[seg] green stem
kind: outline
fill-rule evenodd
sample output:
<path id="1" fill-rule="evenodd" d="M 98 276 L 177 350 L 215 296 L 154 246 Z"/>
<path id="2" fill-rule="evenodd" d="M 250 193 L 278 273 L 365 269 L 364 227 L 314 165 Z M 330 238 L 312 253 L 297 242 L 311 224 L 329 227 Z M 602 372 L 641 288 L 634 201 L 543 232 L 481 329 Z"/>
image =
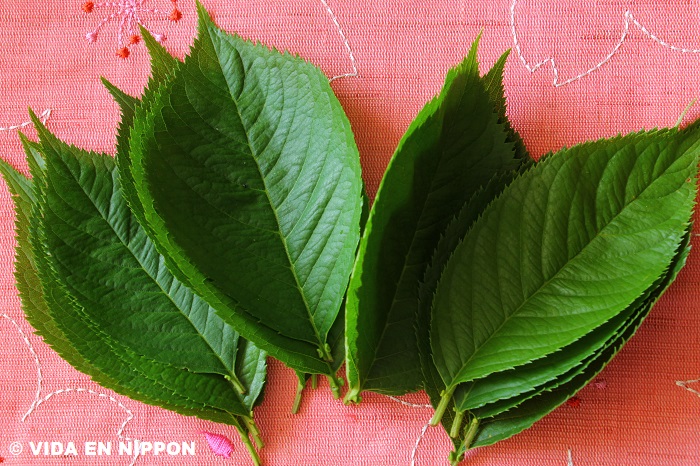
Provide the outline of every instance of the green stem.
<path id="1" fill-rule="evenodd" d="M 259 456 L 245 429 L 238 426 L 235 427 L 239 431 L 240 437 L 246 447 L 253 462 L 254 466 L 262 466 L 262 464 Z"/>
<path id="2" fill-rule="evenodd" d="M 459 436 L 463 420 L 464 415 L 464 411 L 456 411 L 455 417 L 453 421 L 449 435 L 452 438 L 456 438 Z"/>
<path id="3" fill-rule="evenodd" d="M 361 391 L 360 387 L 354 386 L 348 388 L 348 390 L 343 400 L 345 405 L 354 404 L 360 403 L 362 399 L 360 395 Z"/>
<path id="4" fill-rule="evenodd" d="M 238 378 L 233 374 L 229 374 L 224 376 L 240 394 L 245 394 L 246 392 L 246 388 Z"/>
<path id="5" fill-rule="evenodd" d="M 477 417 L 473 417 L 469 424 L 466 432 L 464 441 L 463 443 L 465 447 L 465 451 L 471 448 L 471 445 L 477 433 L 480 421 Z"/>
<path id="6" fill-rule="evenodd" d="M 340 391 L 340 387 L 344 384 L 344 380 L 343 379 L 339 379 L 334 376 L 330 375 L 325 376 L 327 377 L 334 399 L 339 399 L 341 394 Z"/>
<path id="7" fill-rule="evenodd" d="M 458 448 L 451 452 L 449 456 L 450 466 L 456 466 L 463 460 L 464 456 L 469 449 L 477 434 L 480 420 L 474 416 L 467 427 L 464 439 Z"/>
<path id="8" fill-rule="evenodd" d="M 312 389 L 316 390 L 318 386 L 318 379 L 317 374 L 311 374 L 311 385 Z"/>
<path id="9" fill-rule="evenodd" d="M 441 399 L 436 409 L 433 417 L 431 418 L 430 423 L 431 426 L 435 426 L 439 424 L 442 418 L 456 388 L 456 386 L 446 388 L 441 395 Z"/>
<path id="10" fill-rule="evenodd" d="M 330 345 L 326 344 L 317 348 L 317 351 L 320 358 L 324 360 L 326 362 L 332 363 L 333 362 L 333 358 L 331 354 L 331 350 Z"/>
<path id="11" fill-rule="evenodd" d="M 302 396 L 303 391 L 305 387 L 305 374 L 298 373 L 298 382 L 295 396 L 292 408 L 292 414 L 297 414 L 299 410 L 301 402 Z"/>
<path id="12" fill-rule="evenodd" d="M 252 417 L 250 418 L 244 418 L 246 426 L 250 435 L 252 435 L 254 441 L 257 448 L 259 449 L 263 448 L 264 444 L 261 437 L 261 433 L 257 425 Z"/>

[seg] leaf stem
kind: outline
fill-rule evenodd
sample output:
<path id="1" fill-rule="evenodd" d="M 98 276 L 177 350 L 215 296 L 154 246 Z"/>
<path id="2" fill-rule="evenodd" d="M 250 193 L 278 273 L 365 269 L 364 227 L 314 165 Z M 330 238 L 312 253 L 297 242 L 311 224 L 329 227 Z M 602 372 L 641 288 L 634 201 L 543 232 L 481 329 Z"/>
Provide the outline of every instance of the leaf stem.
<path id="1" fill-rule="evenodd" d="M 241 382 L 235 375 L 236 374 L 229 374 L 224 376 L 241 395 L 242 393 L 242 395 L 246 393 L 246 388 Z"/>
<path id="2" fill-rule="evenodd" d="M 334 399 L 339 399 L 341 394 L 340 391 L 340 387 L 345 384 L 343 379 L 339 379 L 332 375 L 327 375 L 329 383 Z"/>
<path id="3" fill-rule="evenodd" d="M 476 417 L 473 417 L 466 429 L 465 436 L 460 446 L 450 453 L 449 457 L 450 465 L 453 466 L 457 466 L 462 460 L 465 454 L 470 448 L 473 441 L 477 434 L 480 420 Z"/>
<path id="4" fill-rule="evenodd" d="M 433 417 L 431 418 L 430 423 L 431 426 L 435 426 L 439 424 L 442 418 L 456 388 L 456 384 L 455 386 L 449 387 L 444 390 L 441 395 L 441 399 L 436 409 Z"/>
<path id="5" fill-rule="evenodd" d="M 463 420 L 464 415 L 465 411 L 457 411 L 453 421 L 449 435 L 452 438 L 456 438 L 459 436 Z"/>
<path id="6" fill-rule="evenodd" d="M 311 374 L 311 386 L 313 390 L 317 389 L 318 385 L 318 381 L 317 374 Z"/>
<path id="7" fill-rule="evenodd" d="M 256 446 L 259 449 L 263 448 L 264 443 L 261 437 L 261 433 L 257 425 L 252 417 L 245 417 L 244 421 L 249 432 L 252 436 Z"/>
<path id="8" fill-rule="evenodd" d="M 298 382 L 295 396 L 292 408 L 292 414 L 296 414 L 299 412 L 303 391 L 305 387 L 306 383 L 306 379 L 305 378 L 306 374 L 298 373 Z"/>
<path id="9" fill-rule="evenodd" d="M 236 427 L 239 432 L 242 441 L 246 447 L 253 462 L 253 466 L 262 466 L 262 463 L 257 451 L 256 451 L 255 447 L 251 441 L 247 431 L 241 427 L 237 426 Z"/>
<path id="10" fill-rule="evenodd" d="M 360 395 L 361 391 L 360 387 L 356 386 L 348 387 L 348 390 L 343 400 L 345 405 L 354 404 L 360 403 L 362 399 Z"/>
<path id="11" fill-rule="evenodd" d="M 694 98 L 685 108 L 674 126 L 674 128 L 678 128 L 682 124 L 683 120 L 688 112 L 691 108 L 697 101 L 697 98 Z"/>

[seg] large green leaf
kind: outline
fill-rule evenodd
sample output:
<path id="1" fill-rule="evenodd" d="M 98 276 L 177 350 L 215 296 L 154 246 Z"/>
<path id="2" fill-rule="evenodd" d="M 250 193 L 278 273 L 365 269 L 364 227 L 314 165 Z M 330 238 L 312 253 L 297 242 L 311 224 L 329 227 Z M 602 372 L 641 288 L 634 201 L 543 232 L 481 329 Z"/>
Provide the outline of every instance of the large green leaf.
<path id="1" fill-rule="evenodd" d="M 434 361 L 446 388 L 444 398 L 446 404 L 458 383 L 467 382 L 535 360 L 574 342 L 627 307 L 659 278 L 672 259 L 688 224 L 694 200 L 698 131 L 666 130 L 635 134 L 573 147 L 549 157 L 515 180 L 484 212 L 451 257 L 439 282 L 432 308 L 431 343 Z"/>
<path id="2" fill-rule="evenodd" d="M 359 236 L 359 223 L 362 207 L 359 157 L 348 121 L 323 75 L 317 68 L 289 55 L 275 52 L 218 30 L 200 5 L 200 32 L 189 57 L 167 81 L 147 91 L 135 115 L 130 147 L 131 171 L 148 223 L 160 251 L 166 255 L 174 270 L 243 335 L 297 371 L 333 375 L 328 334 L 339 313 Z"/>
<path id="3" fill-rule="evenodd" d="M 48 189 L 44 170 L 35 165 L 32 169 L 34 193 L 38 202 L 34 202 L 30 222 L 30 241 L 35 262 L 36 272 L 41 282 L 43 295 L 51 319 L 87 364 L 82 368 L 99 383 L 136 399 L 166 407 L 185 414 L 193 414 L 192 410 L 203 408 L 204 404 L 178 395 L 164 383 L 177 379 L 181 370 L 175 370 L 167 365 L 154 363 L 150 360 L 140 357 L 112 340 L 100 330 L 70 295 L 52 266 L 43 231 L 43 213 L 40 203 L 46 201 L 45 191 Z M 225 411 L 214 409 L 199 413 L 200 416 L 220 422 L 236 423 L 236 419 Z M 199 390 L 208 388 L 205 383 L 200 385 Z"/>
<path id="4" fill-rule="evenodd" d="M 505 55 L 486 79 L 480 78 L 477 60 L 477 40 L 465 60 L 449 72 L 441 93 L 424 107 L 409 127 L 399 144 L 380 185 L 360 246 L 349 289 L 346 321 L 348 393 L 345 400 L 356 401 L 362 389 L 391 394 L 398 394 L 419 388 L 422 379 L 418 349 L 414 329 L 419 300 L 418 287 L 440 236 L 465 202 L 496 174 L 517 170 L 528 156 L 515 150 L 515 133 L 505 125 L 505 111 L 500 112 L 502 101 L 495 96 L 502 92 L 500 77 Z"/>
<path id="5" fill-rule="evenodd" d="M 34 251 L 40 251 L 39 272 L 52 319 L 90 367 L 77 367 L 88 372 L 98 383 L 139 400 L 183 413 L 234 425 L 240 432 L 254 459 L 258 461 L 249 438 L 259 435 L 250 414 L 263 386 L 266 370 L 264 353 L 250 343 L 243 340 L 203 301 L 175 279 L 164 266 L 164 262 L 126 205 L 117 177 L 116 165 L 111 157 L 77 150 L 56 139 L 36 120 L 42 144 L 41 150 L 46 159 L 46 169 L 34 171 L 34 176 L 41 180 L 39 202 L 32 220 L 35 224 Z"/>
<path id="6" fill-rule="evenodd" d="M 639 314 L 626 330 L 615 339 L 605 351 L 600 354 L 581 372 L 564 385 L 559 386 L 524 402 L 515 408 L 495 417 L 483 420 L 471 446 L 475 447 L 489 445 L 514 435 L 529 427 L 564 402 L 591 381 L 623 346 L 636 331 L 654 304 L 675 279 L 678 273 L 685 264 L 690 248 L 690 230 L 684 238 L 677 254 L 667 273 L 656 289 L 646 301 Z"/>
<path id="7" fill-rule="evenodd" d="M 229 379 L 244 393 L 249 390 L 241 385 L 235 372 L 238 336 L 233 329 L 219 318 L 213 309 L 169 273 L 162 258 L 127 206 L 122 193 L 113 159 L 109 156 L 79 151 L 59 142 L 43 128 L 38 128 L 47 165 L 46 174 L 47 187 L 43 223 L 53 264 L 71 294 L 105 333 L 148 358 L 194 372 L 219 374 Z M 255 395 L 259 393 L 264 375 L 263 370 L 256 385 Z"/>
<path id="8" fill-rule="evenodd" d="M 34 253 L 30 243 L 30 222 L 36 199 L 31 181 L 5 161 L 0 158 L 0 173 L 6 182 L 13 198 L 15 217 L 15 229 L 17 244 L 15 258 L 15 278 L 22 305 L 22 309 L 28 321 L 50 346 L 75 367 L 85 372 L 89 371 L 89 364 L 82 358 L 55 323 L 50 315 L 36 268 Z M 36 145 L 21 135 L 22 142 L 31 165 L 43 164 L 43 160 L 39 154 Z"/>

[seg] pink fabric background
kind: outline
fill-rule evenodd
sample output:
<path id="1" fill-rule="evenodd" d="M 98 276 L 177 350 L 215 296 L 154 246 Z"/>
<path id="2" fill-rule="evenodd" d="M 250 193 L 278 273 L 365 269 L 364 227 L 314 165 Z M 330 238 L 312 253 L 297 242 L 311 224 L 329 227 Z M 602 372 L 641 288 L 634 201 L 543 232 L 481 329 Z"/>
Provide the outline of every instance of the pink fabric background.
<path id="1" fill-rule="evenodd" d="M 510 118 L 535 156 L 585 139 L 674 124 L 686 105 L 700 94 L 700 6 L 695 2 L 536 0 L 453 1 L 349 0 L 204 0 L 220 26 L 276 47 L 292 50 L 320 65 L 329 77 L 353 73 L 332 83 L 355 129 L 369 190 L 374 193 L 397 141 L 416 112 L 440 88 L 445 71 L 464 56 L 477 32 L 484 30 L 480 55 L 484 71 L 506 48 L 514 48 L 506 67 L 505 82 Z M 686 268 L 631 342 L 600 376 L 597 383 L 582 390 L 576 403 L 564 406 L 526 432 L 500 444 L 472 452 L 469 465 L 700 465 L 700 444 L 698 420 L 700 383 L 676 384 L 700 378 L 700 260 L 695 250 Z M 90 458 L 81 453 L 83 441 L 118 442 L 117 432 L 132 413 L 122 435 L 148 441 L 196 441 L 196 457 L 140 457 L 135 464 L 170 465 L 250 464 L 247 455 L 232 429 L 150 407 L 104 390 L 64 363 L 33 332 L 22 316 L 13 278 L 13 214 L 9 195 L 3 183 L 0 187 L 0 455 L 6 465 L 81 464 L 129 465 L 131 458 L 117 456 Z M 113 152 L 118 110 L 99 80 L 100 75 L 138 95 L 148 76 L 147 54 L 142 44 L 132 45 L 128 59 L 115 56 L 129 34 L 125 30 L 120 44 L 120 17 L 105 24 L 92 44 L 84 37 L 124 3 L 161 12 L 141 11 L 140 17 L 153 32 L 167 35 L 166 47 L 181 57 L 194 34 L 195 9 L 193 0 L 178 1 L 183 17 L 177 24 L 166 19 L 173 7 L 170 0 L 113 0 L 113 4 L 96 5 L 92 13 L 82 12 L 80 0 L 33 2 L 6 0 L 0 6 L 0 155 L 23 170 L 27 168 L 14 126 L 27 121 L 27 106 L 38 112 L 50 109 L 49 128 L 68 141 L 90 149 Z M 300 414 L 290 415 L 295 379 L 291 371 L 272 361 L 267 394 L 256 415 L 267 443 L 261 455 L 266 465 L 445 465 L 449 444 L 446 434 L 431 428 L 415 448 L 432 411 L 368 393 L 361 405 L 347 407 L 332 399 L 326 383 L 306 394 Z M 74 458 L 32 456 L 29 441 L 75 441 L 81 456 Z M 234 439 L 235 451 L 231 460 L 216 457 L 208 448 L 201 431 L 221 433 Z M 41 367 L 40 399 L 60 390 L 84 388 L 113 398 L 73 391 L 53 394 L 22 421 L 37 396 L 37 359 Z M 14 457 L 9 450 L 12 442 L 21 442 L 24 452 Z M 420 394 L 404 398 L 420 405 L 428 400 Z M 25 333 L 38 358 L 33 356 L 18 329 Z M 700 116 L 700 106 L 690 110 L 687 120 Z"/>

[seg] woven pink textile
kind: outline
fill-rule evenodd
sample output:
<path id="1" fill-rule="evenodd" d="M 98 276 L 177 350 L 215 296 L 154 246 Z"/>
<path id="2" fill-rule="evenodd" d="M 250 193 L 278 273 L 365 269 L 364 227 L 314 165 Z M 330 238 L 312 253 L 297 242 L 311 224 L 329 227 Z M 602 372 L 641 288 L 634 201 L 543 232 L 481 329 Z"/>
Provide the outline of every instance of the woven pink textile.
<path id="1" fill-rule="evenodd" d="M 440 87 L 446 70 L 465 55 L 474 37 L 483 29 L 480 56 L 484 70 L 507 48 L 513 49 L 506 68 L 505 83 L 511 121 L 535 155 L 588 139 L 641 129 L 674 125 L 688 103 L 700 94 L 700 4 L 684 1 L 497 0 L 481 2 L 390 0 L 203 0 L 220 26 L 267 44 L 298 53 L 322 67 L 349 115 L 357 138 L 369 191 L 374 193 L 394 147 L 413 116 Z M 515 466 L 700 465 L 700 382 L 692 382 L 700 377 L 700 258 L 694 251 L 686 268 L 634 338 L 600 376 L 577 397 L 526 432 L 500 444 L 471 452 L 466 464 Z M 0 5 L 0 155 L 24 171 L 27 167 L 15 128 L 28 120 L 27 106 L 42 114 L 50 129 L 66 140 L 86 148 L 113 153 L 118 109 L 98 79 L 102 75 L 123 89 L 138 95 L 148 76 L 147 55 L 142 43 L 131 44 L 135 20 L 141 20 L 175 55 L 182 56 L 195 32 L 194 0 L 109 0 L 82 3 L 78 0 L 4 1 Z M 0 463 L 19 465 L 131 465 L 135 459 L 115 451 L 118 441 L 132 439 L 195 444 L 195 456 L 159 454 L 136 458 L 135 465 L 186 465 L 251 464 L 233 429 L 147 406 L 101 388 L 63 362 L 32 330 L 22 315 L 13 279 L 13 216 L 11 200 L 4 184 L 0 186 Z M 396 400 L 368 393 L 360 406 L 346 406 L 332 398 L 326 382 L 306 394 L 299 415 L 290 414 L 296 380 L 291 371 L 272 361 L 264 403 L 255 412 L 266 443 L 261 455 L 265 465 L 445 465 L 450 443 L 441 429 L 423 429 L 432 412 L 423 393 Z M 75 444 L 78 457 L 33 453 L 32 446 L 51 441 Z M 230 460 L 209 449 L 204 432 L 227 436 L 234 442 Z M 84 443 L 112 442 L 112 455 L 85 456 Z M 688 113 L 687 120 L 700 116 L 700 106 Z"/>

